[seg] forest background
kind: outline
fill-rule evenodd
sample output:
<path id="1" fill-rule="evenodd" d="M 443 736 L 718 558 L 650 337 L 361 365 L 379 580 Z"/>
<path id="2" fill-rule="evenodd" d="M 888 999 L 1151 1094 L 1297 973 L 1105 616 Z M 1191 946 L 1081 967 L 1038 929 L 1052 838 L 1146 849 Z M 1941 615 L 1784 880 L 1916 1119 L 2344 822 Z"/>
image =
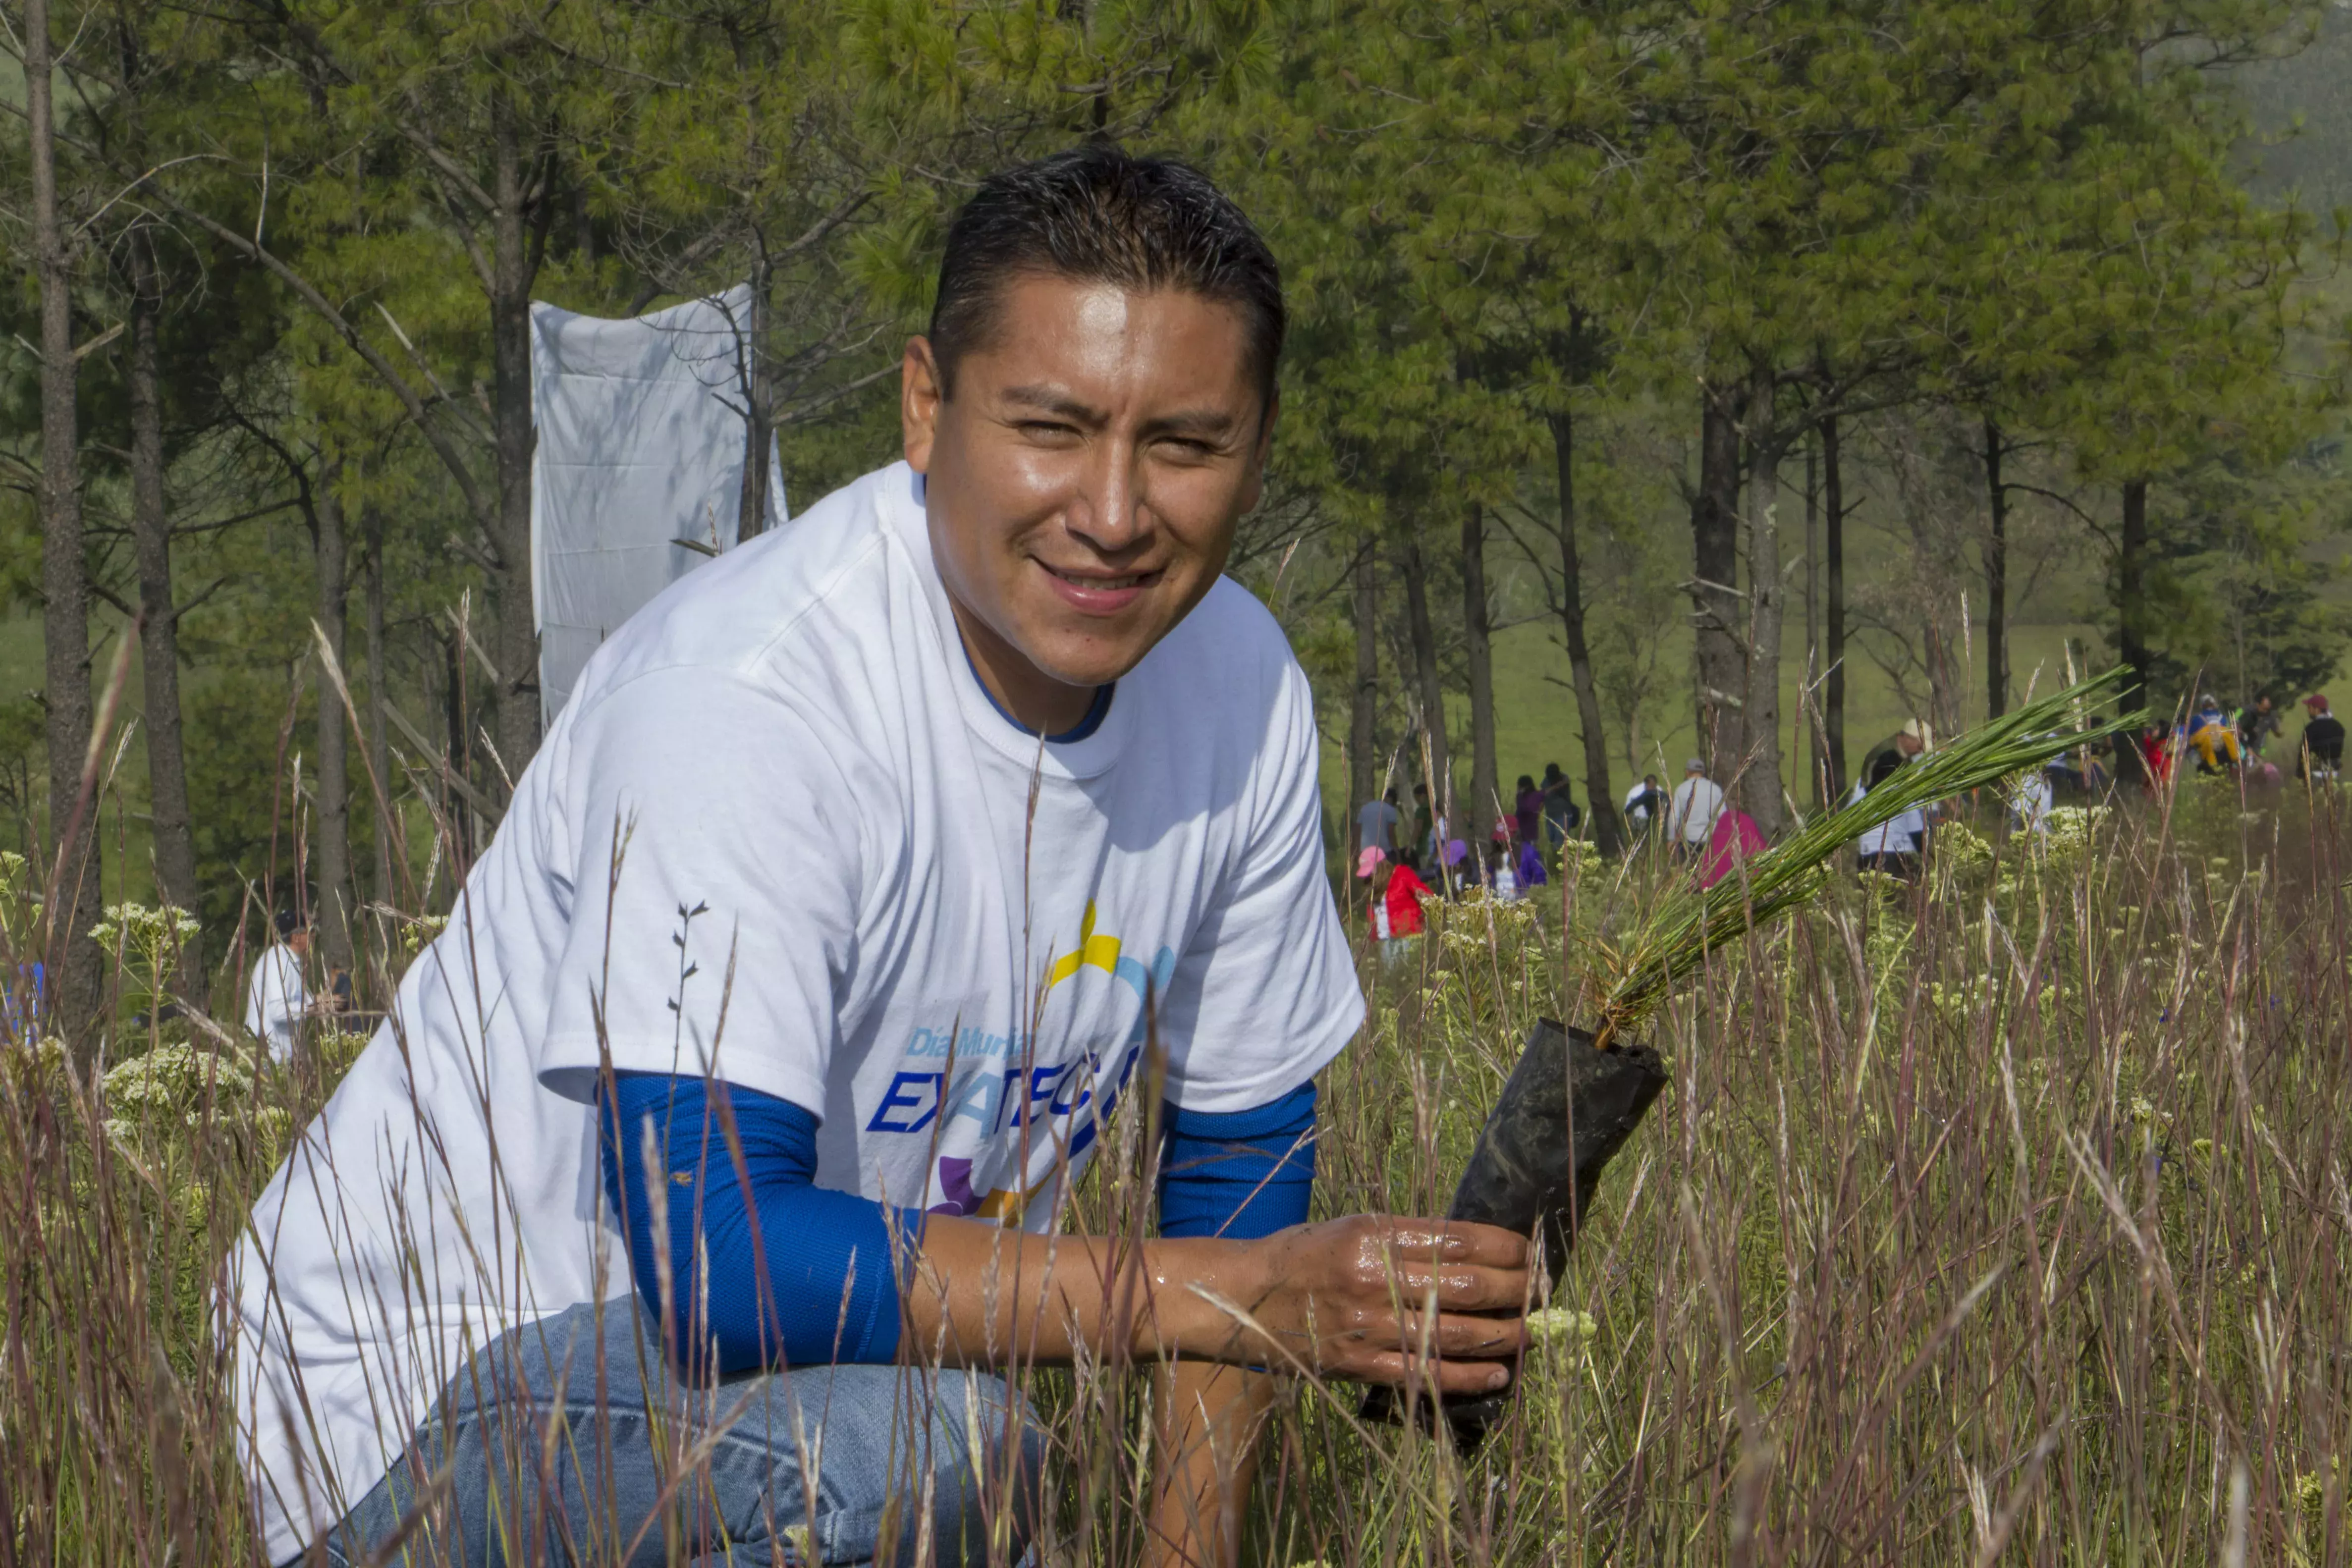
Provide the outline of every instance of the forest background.
<path id="1" fill-rule="evenodd" d="M 1232 570 L 1277 610 L 1317 683 L 1335 851 L 1354 805 L 1386 785 L 1440 780 L 1476 833 L 1517 775 L 1560 761 L 1605 845 L 1629 784 L 1703 753 L 1769 831 L 1844 788 L 1849 762 L 1907 715 L 1961 728 L 2076 666 L 2121 662 L 2159 710 L 2202 688 L 2289 702 L 2336 673 L 2349 643 L 2341 204 L 2352 193 L 2352 9 L 2275 0 L 1606 0 L 1598 5 L 708 0 L 668 8 L 577 0 L 18 1 L 7 5 L 0 212 L 16 286 L 0 296 L 0 827 L 93 925 L 102 902 L 168 900 L 202 918 L 191 975 L 231 973 L 277 904 L 307 904 L 336 965 L 396 947 L 390 912 L 446 902 L 540 738 L 530 600 L 529 302 L 618 317 L 749 280 L 747 442 L 778 436 L 793 509 L 897 455 L 897 354 L 925 318 L 944 220 L 987 171 L 1096 135 L 1198 162 L 1260 222 L 1284 265 L 1294 317 L 1268 500 L 1244 526 Z M 95 944 L 53 948 L 68 1013 L 100 995 Z M 112 774 L 111 811 L 77 811 L 91 770 Z M 756 528 L 765 465 L 750 464 L 740 515 Z M 103 724 L 115 668 L 130 729 Z"/>

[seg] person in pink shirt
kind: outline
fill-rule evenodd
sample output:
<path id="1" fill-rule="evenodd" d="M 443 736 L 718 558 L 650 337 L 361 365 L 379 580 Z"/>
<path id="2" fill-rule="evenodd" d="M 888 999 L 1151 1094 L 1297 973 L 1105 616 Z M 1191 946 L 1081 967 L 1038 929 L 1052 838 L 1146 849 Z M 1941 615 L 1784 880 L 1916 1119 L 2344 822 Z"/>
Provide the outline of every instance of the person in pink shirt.
<path id="1" fill-rule="evenodd" d="M 1765 851 L 1768 842 L 1751 816 L 1735 808 L 1722 812 L 1711 831 L 1697 883 L 1702 889 L 1710 888 L 1735 872 L 1741 862 Z"/>

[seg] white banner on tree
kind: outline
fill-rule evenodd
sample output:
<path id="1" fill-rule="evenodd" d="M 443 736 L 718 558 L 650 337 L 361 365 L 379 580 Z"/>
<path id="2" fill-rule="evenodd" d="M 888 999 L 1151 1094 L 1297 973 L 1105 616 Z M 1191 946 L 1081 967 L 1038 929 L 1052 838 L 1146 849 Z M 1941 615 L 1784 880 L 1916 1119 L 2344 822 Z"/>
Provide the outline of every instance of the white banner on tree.
<path id="1" fill-rule="evenodd" d="M 722 294 L 621 321 L 586 317 L 536 301 L 531 308 L 533 409 L 538 435 L 532 472 L 531 562 L 543 719 L 552 722 L 589 658 L 608 635 L 665 587 L 737 540 L 746 438 L 743 324 L 749 322 L 750 287 L 741 285 Z M 786 514 L 776 446 L 771 438 L 766 528 L 781 525 Z"/>

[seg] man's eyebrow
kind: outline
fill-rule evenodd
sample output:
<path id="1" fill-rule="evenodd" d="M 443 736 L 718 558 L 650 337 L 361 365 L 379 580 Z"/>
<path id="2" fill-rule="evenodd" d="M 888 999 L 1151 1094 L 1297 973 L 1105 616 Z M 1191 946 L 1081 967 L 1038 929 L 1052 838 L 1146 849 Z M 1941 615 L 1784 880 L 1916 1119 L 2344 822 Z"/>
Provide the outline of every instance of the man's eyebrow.
<path id="1" fill-rule="evenodd" d="M 1005 401 L 1068 418 L 1082 423 L 1098 426 L 1107 417 L 1102 412 L 1064 390 L 1048 385 L 1024 385 L 1004 389 L 999 395 Z"/>
<path id="2" fill-rule="evenodd" d="M 1240 422 L 1231 411 L 1213 408 L 1181 410 L 1150 421 L 1150 432 L 1213 437 L 1227 436 L 1239 428 Z"/>
<path id="3" fill-rule="evenodd" d="M 1049 384 L 1032 384 L 1005 388 L 999 395 L 1005 402 L 1062 417 L 1088 427 L 1098 427 L 1108 422 L 1108 413 L 1065 390 Z M 1231 435 L 1242 423 L 1231 411 L 1210 407 L 1177 411 L 1150 420 L 1148 428 L 1150 434 L 1171 434 L 1216 438 Z"/>

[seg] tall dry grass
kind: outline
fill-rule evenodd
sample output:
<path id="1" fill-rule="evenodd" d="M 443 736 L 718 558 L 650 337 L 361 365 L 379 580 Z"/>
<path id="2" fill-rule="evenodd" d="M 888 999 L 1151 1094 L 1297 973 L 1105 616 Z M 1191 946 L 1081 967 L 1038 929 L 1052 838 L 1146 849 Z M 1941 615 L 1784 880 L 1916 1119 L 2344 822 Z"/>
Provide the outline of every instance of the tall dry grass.
<path id="1" fill-rule="evenodd" d="M 1244 1560 L 1274 1563 L 2345 1563 L 2352 1414 L 2352 1202 L 2343 1144 L 2352 1115 L 2343 810 L 2333 797 L 2246 803 L 2227 787 L 2189 786 L 2037 852 L 1954 831 L 1922 887 L 1838 885 L 1811 910 L 1717 957 L 1652 1027 L 1675 1082 L 1605 1184 L 1513 1419 L 1468 1461 L 1414 1430 L 1360 1427 L 1354 1388 L 1289 1384 L 1266 1434 Z M 0 1563 L 173 1563 L 249 1561 L 213 1268 L 351 1042 L 329 1045 L 315 1071 L 283 1073 L 183 1022 L 135 1029 L 124 1019 L 89 1057 L 12 1043 L 0 1068 Z M 1318 1209 L 1438 1212 L 1528 1022 L 1557 1009 L 1579 945 L 1644 907 L 1660 869 L 1590 867 L 1524 904 L 1453 906 L 1398 972 L 1367 959 L 1373 1021 L 1325 1080 Z M 1055 1450 L 1047 1562 L 1125 1563 L 1142 1550 L 1147 1377 L 1085 1366 L 1026 1374 Z M 1132 1231 L 1144 1213 L 1140 1137 L 1127 1137 L 1080 1197 L 1082 1212 Z M 20 867 L 5 896 L 14 941 L 32 891 Z"/>

